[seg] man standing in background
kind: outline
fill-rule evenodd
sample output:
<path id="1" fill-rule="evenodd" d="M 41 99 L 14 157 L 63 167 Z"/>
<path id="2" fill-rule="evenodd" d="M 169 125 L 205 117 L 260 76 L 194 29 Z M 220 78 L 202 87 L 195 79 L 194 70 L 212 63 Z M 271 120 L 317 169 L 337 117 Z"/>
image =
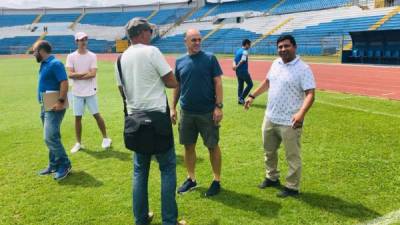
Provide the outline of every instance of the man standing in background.
<path id="1" fill-rule="evenodd" d="M 185 149 L 185 162 L 188 174 L 186 181 L 179 187 L 177 192 L 181 194 L 185 193 L 197 187 L 195 174 L 196 154 L 195 148 L 198 136 L 200 133 L 204 144 L 208 149 L 213 172 L 213 180 L 209 188 L 205 194 L 207 196 L 213 196 L 219 193 L 221 188 L 220 182 L 221 170 L 221 151 L 219 145 L 219 134 L 220 122 L 223 116 L 223 99 L 222 78 L 221 80 L 222 71 L 216 57 L 211 53 L 201 51 L 201 36 L 199 31 L 195 29 L 189 29 L 185 35 L 185 42 L 188 53 L 176 60 L 175 74 L 179 85 L 173 92 L 173 100 L 171 112 L 171 119 L 175 125 L 177 118 L 176 107 L 179 99 L 181 109 L 180 113 L 179 130 L 179 135 L 180 143 L 184 145 Z"/>
<path id="2" fill-rule="evenodd" d="M 55 180 L 60 180 L 66 177 L 71 170 L 71 163 L 65 151 L 65 149 L 61 141 L 61 136 L 60 131 L 61 125 L 66 109 L 65 105 L 68 89 L 68 81 L 66 72 L 63 64 L 51 54 L 52 48 L 49 42 L 45 41 L 38 41 L 33 48 L 33 53 L 38 63 L 40 63 L 38 93 L 39 102 L 42 104 L 41 111 L 41 118 L 44 129 L 44 139 L 49 151 L 49 163 L 48 167 L 40 171 L 38 175 L 49 175 L 55 172 L 54 177 Z M 44 104 L 43 97 L 45 93 L 55 92 L 59 93 L 57 101 L 52 107 L 51 109 L 47 109 Z"/>
<path id="3" fill-rule="evenodd" d="M 105 149 L 110 148 L 112 140 L 107 136 L 105 123 L 99 112 L 97 94 L 97 83 L 96 79 L 97 69 L 97 58 L 95 54 L 87 49 L 88 41 L 88 36 L 83 32 L 79 32 L 75 34 L 75 39 L 78 49 L 67 56 L 66 65 L 69 78 L 73 80 L 72 90 L 73 100 L 73 109 L 75 117 L 75 123 L 76 143 L 71 150 L 71 154 L 78 151 L 83 147 L 81 143 L 82 131 L 82 117 L 85 110 L 85 106 L 87 106 L 89 110 L 94 117 L 101 132 L 103 137 L 101 147 Z"/>
<path id="4" fill-rule="evenodd" d="M 245 39 L 242 43 L 242 47 L 237 50 L 233 61 L 233 69 L 236 73 L 237 78 L 238 82 L 238 104 L 244 104 L 244 101 L 247 96 L 252 88 L 253 87 L 253 83 L 250 75 L 248 71 L 248 58 L 249 54 L 248 51 L 251 46 L 251 41 L 247 39 Z M 246 87 L 244 90 L 244 83 L 246 83 Z"/>

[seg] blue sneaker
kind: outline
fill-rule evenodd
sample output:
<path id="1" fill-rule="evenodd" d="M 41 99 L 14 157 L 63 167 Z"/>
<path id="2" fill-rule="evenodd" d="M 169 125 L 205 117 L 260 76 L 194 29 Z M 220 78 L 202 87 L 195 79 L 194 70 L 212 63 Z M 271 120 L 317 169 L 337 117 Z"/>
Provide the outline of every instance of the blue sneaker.
<path id="1" fill-rule="evenodd" d="M 58 181 L 64 179 L 70 172 L 72 168 L 70 164 L 68 167 L 63 167 L 59 169 L 55 172 L 54 179 Z"/>
<path id="2" fill-rule="evenodd" d="M 42 176 L 49 175 L 57 171 L 56 170 L 56 169 L 53 168 L 49 166 L 47 168 L 43 169 L 42 170 L 38 172 L 38 175 Z"/>
<path id="3" fill-rule="evenodd" d="M 196 181 L 192 181 L 191 178 L 187 178 L 187 180 L 182 184 L 183 185 L 179 187 L 177 191 L 178 194 L 183 194 L 188 192 L 192 190 L 197 187 L 197 183 Z"/>

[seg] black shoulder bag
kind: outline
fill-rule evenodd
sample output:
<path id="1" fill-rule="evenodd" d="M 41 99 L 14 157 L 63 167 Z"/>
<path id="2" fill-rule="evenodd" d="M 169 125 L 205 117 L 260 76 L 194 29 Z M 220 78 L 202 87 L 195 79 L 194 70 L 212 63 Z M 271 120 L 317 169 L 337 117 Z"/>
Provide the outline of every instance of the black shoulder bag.
<path id="1" fill-rule="evenodd" d="M 169 116 L 170 112 L 167 99 L 166 112 L 150 111 L 136 111 L 131 114 L 127 114 L 126 103 L 126 94 L 122 91 L 124 106 L 125 121 L 124 128 L 124 140 L 126 148 L 141 154 L 148 154 L 146 155 L 158 154 L 166 152 L 174 146 L 174 141 L 171 120 Z M 121 54 L 118 58 L 117 63 L 118 70 L 123 90 L 125 89 L 122 75 L 121 62 Z"/>

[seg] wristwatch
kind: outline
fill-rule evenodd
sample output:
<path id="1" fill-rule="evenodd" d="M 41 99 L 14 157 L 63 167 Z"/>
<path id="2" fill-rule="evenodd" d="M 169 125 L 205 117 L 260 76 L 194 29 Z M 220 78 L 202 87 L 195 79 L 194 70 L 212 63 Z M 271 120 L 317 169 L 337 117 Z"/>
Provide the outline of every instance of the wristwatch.
<path id="1" fill-rule="evenodd" d="M 60 97 L 59 99 L 58 97 L 58 102 L 63 103 L 65 102 L 65 99 Z"/>
<path id="2" fill-rule="evenodd" d="M 216 103 L 215 105 L 217 108 L 222 109 L 223 108 L 223 104 L 221 103 Z"/>

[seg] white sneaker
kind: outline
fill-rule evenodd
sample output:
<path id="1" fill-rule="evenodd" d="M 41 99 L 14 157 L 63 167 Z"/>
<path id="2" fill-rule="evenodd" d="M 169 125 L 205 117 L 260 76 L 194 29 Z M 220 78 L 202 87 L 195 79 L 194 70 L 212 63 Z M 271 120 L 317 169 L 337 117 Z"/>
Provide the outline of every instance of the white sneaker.
<path id="1" fill-rule="evenodd" d="M 112 147 L 111 146 L 112 140 L 109 138 L 103 138 L 102 144 L 102 148 L 105 149 Z"/>
<path id="2" fill-rule="evenodd" d="M 80 143 L 76 143 L 70 151 L 72 152 L 70 153 L 75 153 L 79 151 L 79 150 L 83 148 L 83 147 Z"/>

